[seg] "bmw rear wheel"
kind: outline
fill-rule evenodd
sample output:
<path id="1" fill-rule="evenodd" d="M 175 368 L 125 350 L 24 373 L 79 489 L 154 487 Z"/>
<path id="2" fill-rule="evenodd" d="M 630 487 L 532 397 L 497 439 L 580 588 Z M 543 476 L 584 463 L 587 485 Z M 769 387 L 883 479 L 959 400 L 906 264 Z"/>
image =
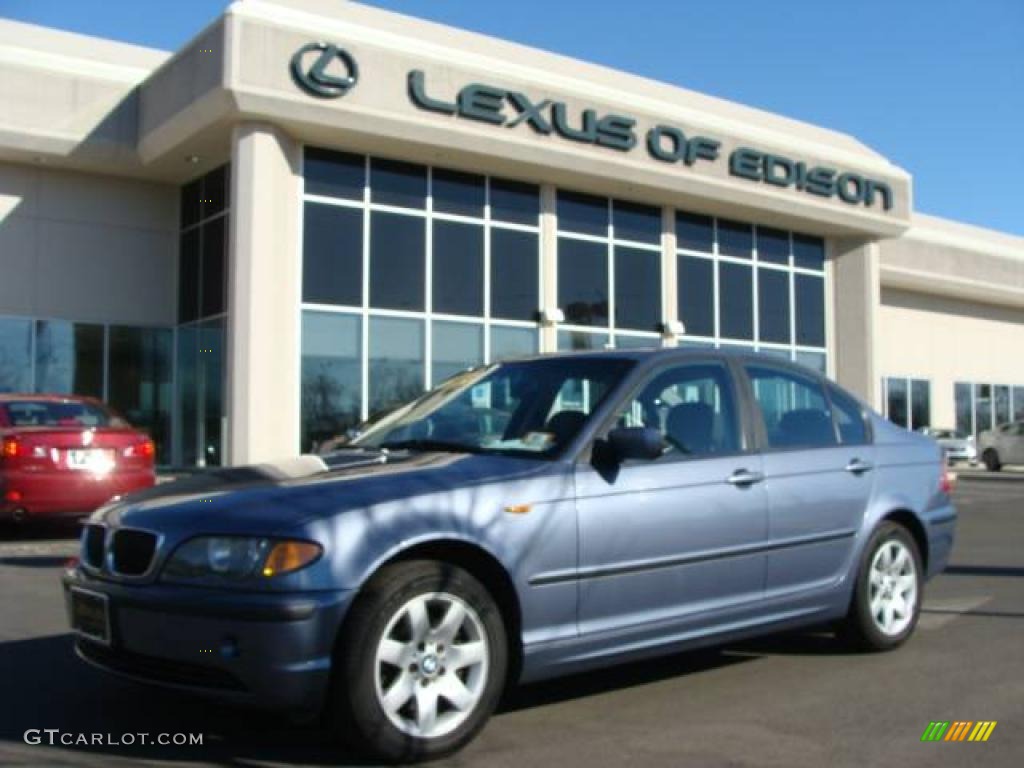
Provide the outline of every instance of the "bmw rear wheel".
<path id="1" fill-rule="evenodd" d="M 500 611 L 484 587 L 468 573 L 451 565 L 425 561 L 409 561 L 386 567 L 370 582 L 352 609 L 338 657 L 332 702 L 343 716 L 337 723 L 356 744 L 375 757 L 391 761 L 431 759 L 453 752 L 473 738 L 490 716 L 504 687 L 507 664 L 506 637 Z"/>
<path id="2" fill-rule="evenodd" d="M 844 626 L 845 634 L 859 646 L 869 650 L 888 650 L 904 643 L 913 631 L 919 617 L 923 592 L 923 571 L 920 554 L 915 541 L 905 527 L 887 521 L 874 532 L 862 557 L 853 601 Z"/>

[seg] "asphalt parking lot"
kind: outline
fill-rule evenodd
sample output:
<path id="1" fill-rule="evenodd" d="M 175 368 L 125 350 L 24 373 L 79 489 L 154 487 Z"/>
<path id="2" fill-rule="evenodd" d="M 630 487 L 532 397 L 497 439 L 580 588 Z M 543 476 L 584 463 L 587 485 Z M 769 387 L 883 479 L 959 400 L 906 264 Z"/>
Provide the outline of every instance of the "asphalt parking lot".
<path id="1" fill-rule="evenodd" d="M 1019 766 L 1024 758 L 1024 475 L 965 478 L 956 493 L 961 520 L 951 568 L 928 585 L 919 631 L 901 651 L 878 655 L 849 654 L 823 633 L 801 633 L 693 653 L 524 688 L 517 692 L 474 744 L 446 764 L 461 766 L 693 766 L 954 765 Z M 152 763 L 183 765 L 352 765 L 315 726 L 294 726 L 273 715 L 230 709 L 181 695 L 108 678 L 74 659 L 66 628 L 58 579 L 62 563 L 75 549 L 73 528 L 6 534 L 0 549 L 0 764 L 98 766 Z M 203 746 L 54 746 L 25 744 L 28 729 L 54 729 L 73 734 L 202 733 Z M 994 720 L 998 723 L 987 743 L 921 743 L 921 734 L 932 720 Z"/>

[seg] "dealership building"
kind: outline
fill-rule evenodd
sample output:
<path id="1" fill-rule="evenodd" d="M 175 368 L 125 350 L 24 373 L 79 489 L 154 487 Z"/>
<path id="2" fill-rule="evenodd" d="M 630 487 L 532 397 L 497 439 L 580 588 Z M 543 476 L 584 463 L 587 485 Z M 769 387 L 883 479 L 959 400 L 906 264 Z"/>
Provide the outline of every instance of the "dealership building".
<path id="1" fill-rule="evenodd" d="M 734 103 L 493 38 L 338 0 L 239 0 L 181 50 L 172 53 L 0 20 L 0 391 L 70 392 L 101 397 L 154 435 L 162 465 L 245 464 L 301 451 L 471 365 L 538 351 L 658 346 L 743 348 L 797 361 L 829 375 L 908 428 L 934 425 L 977 432 L 1024 414 L 1024 238 L 918 214 L 912 206 L 913 176 L 853 137 Z"/>

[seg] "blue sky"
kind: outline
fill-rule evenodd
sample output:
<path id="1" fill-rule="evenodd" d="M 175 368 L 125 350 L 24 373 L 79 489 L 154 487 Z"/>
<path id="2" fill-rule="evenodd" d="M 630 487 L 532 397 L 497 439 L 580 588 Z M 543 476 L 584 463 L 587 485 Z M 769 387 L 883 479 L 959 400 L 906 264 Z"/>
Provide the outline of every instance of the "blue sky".
<path id="1" fill-rule="evenodd" d="M 854 135 L 915 175 L 915 207 L 921 211 L 1024 235 L 1024 0 L 634 0 L 625 4 L 600 0 L 375 0 L 372 4 L 573 56 L 833 128 Z M 224 0 L 0 0 L 1 16 L 168 49 L 178 48 L 225 6 Z"/>

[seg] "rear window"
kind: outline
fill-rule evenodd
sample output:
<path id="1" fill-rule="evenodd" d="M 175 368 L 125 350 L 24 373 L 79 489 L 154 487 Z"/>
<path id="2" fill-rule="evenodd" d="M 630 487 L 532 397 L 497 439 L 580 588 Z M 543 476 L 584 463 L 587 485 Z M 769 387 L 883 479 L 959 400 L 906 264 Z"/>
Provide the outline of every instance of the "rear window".
<path id="1" fill-rule="evenodd" d="M 121 426 L 123 422 L 103 407 L 94 403 L 72 402 L 10 401 L 1 406 L 6 410 L 8 423 L 16 427 L 31 427 L 35 426 L 52 427 L 68 426 L 73 427 L 94 427 Z"/>

